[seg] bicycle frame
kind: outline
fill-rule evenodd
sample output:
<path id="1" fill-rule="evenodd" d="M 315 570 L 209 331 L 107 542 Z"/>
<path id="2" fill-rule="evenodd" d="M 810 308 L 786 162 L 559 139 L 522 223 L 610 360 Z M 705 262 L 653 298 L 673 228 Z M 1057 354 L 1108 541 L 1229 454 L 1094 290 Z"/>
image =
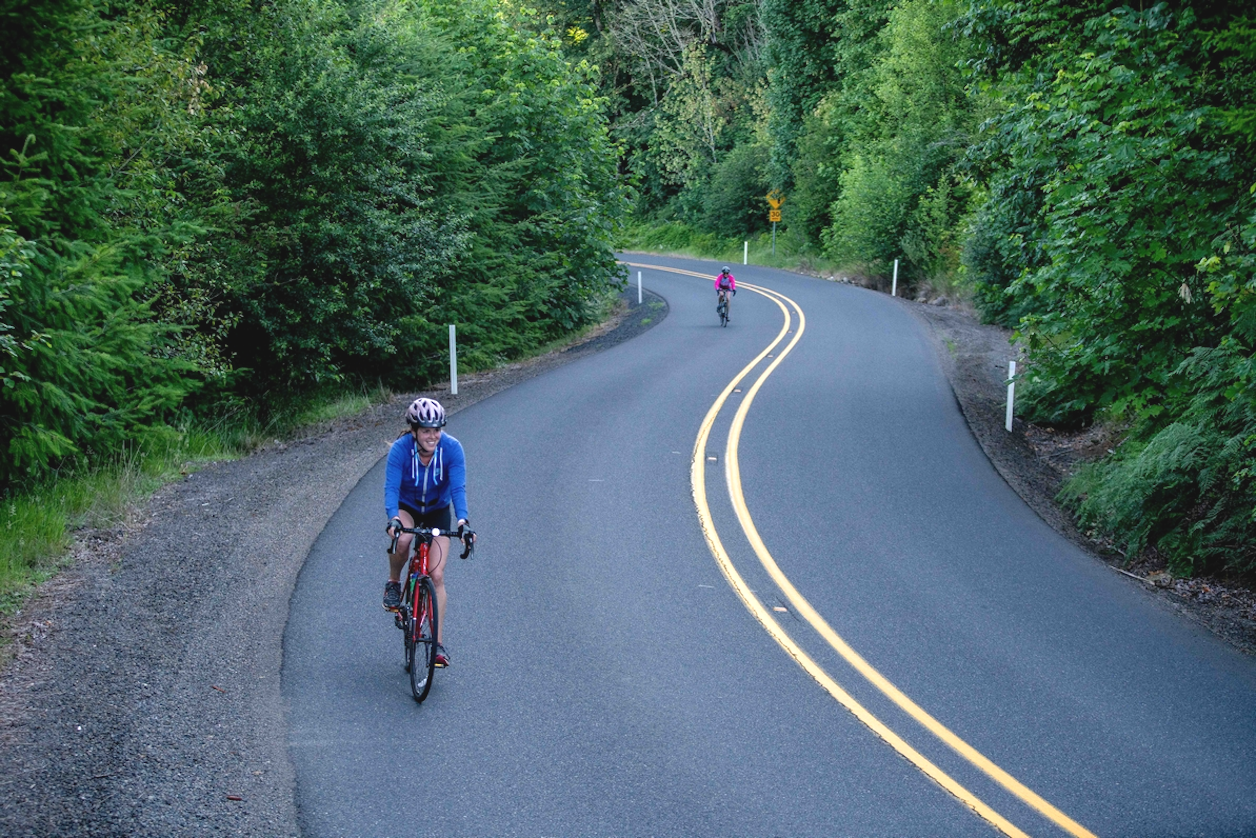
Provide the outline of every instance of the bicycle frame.
<path id="1" fill-rule="evenodd" d="M 431 614 L 419 614 L 420 605 L 414 594 L 423 579 L 430 579 L 429 566 L 430 544 L 434 535 L 430 533 L 418 533 L 418 544 L 410 556 L 406 583 L 403 593 L 402 609 L 397 613 L 398 627 L 408 631 L 412 642 L 415 634 L 423 618 L 430 618 Z M 437 641 L 436 632 L 437 626 L 433 623 L 433 638 Z M 403 612 L 405 621 L 408 625 L 402 626 Z"/>
<path id="2" fill-rule="evenodd" d="M 390 553 L 395 552 L 402 533 L 414 534 L 418 540 L 410 556 L 406 583 L 403 590 L 402 604 L 395 614 L 396 627 L 403 631 L 406 657 L 406 667 L 409 672 L 414 699 L 420 703 L 426 698 L 431 686 L 439 637 L 439 610 L 435 596 L 435 590 L 429 574 L 430 545 L 433 539 L 442 536 L 464 537 L 463 531 L 447 533 L 435 528 L 410 528 L 395 526 Z M 470 554 L 475 533 L 467 529 L 464 540 L 466 548 L 462 555 L 464 559 Z"/>
<path id="3" fill-rule="evenodd" d="M 430 537 L 426 539 L 420 539 L 418 546 L 412 553 L 410 558 L 406 592 L 406 602 L 410 602 L 413 598 L 413 592 L 421 578 L 430 578 L 428 568 L 430 541 Z"/>

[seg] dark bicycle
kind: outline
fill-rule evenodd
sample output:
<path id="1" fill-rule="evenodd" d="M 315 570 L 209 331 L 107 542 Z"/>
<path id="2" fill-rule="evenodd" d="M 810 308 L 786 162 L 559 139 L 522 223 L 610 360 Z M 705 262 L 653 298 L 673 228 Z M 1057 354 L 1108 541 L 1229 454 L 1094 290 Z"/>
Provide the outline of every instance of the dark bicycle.
<path id="1" fill-rule="evenodd" d="M 717 315 L 719 315 L 722 327 L 726 326 L 729 320 L 728 312 L 729 298 L 729 290 L 721 287 L 718 291 Z"/>
<path id="2" fill-rule="evenodd" d="M 393 519 L 394 533 L 389 551 L 391 555 L 396 549 L 400 534 L 407 533 L 417 536 L 418 545 L 411 555 L 400 608 L 394 612 L 396 626 L 403 631 L 406 670 L 409 674 L 413 696 L 416 702 L 423 702 L 430 690 L 436 662 L 439 622 L 434 587 L 428 572 L 429 548 L 433 538 L 444 535 L 461 540 L 465 548 L 460 558 L 466 559 L 473 550 L 475 532 L 461 528 L 456 532 L 443 531 L 437 528 L 408 528 L 401 526 L 399 519 Z"/>

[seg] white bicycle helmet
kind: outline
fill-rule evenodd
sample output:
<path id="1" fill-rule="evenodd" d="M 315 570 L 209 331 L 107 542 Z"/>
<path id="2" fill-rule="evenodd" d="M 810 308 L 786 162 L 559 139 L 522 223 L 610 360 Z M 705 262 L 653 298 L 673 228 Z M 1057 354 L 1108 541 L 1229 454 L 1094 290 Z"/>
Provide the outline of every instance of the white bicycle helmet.
<path id="1" fill-rule="evenodd" d="M 407 409 L 406 418 L 411 427 L 436 428 L 443 427 L 446 423 L 446 415 L 445 410 L 439 402 L 433 399 L 422 397 L 415 400 Z"/>

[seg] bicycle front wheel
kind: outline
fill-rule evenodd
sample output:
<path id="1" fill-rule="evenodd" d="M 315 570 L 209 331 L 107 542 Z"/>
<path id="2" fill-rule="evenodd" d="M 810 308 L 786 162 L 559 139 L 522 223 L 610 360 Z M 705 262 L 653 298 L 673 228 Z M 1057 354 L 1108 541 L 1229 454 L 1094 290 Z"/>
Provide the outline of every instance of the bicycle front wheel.
<path id="1" fill-rule="evenodd" d="M 413 696 L 416 702 L 422 702 L 427 696 L 430 689 L 435 666 L 436 650 L 437 605 L 431 580 L 423 576 L 416 586 L 407 648 L 408 664 Z"/>
<path id="2" fill-rule="evenodd" d="M 412 639 L 413 633 L 411 625 L 411 619 L 412 609 L 411 604 L 413 588 L 412 584 L 407 580 L 407 586 L 404 590 L 402 604 L 394 615 L 397 628 L 402 629 L 404 646 L 403 663 L 405 671 L 409 672 L 412 658 Z"/>

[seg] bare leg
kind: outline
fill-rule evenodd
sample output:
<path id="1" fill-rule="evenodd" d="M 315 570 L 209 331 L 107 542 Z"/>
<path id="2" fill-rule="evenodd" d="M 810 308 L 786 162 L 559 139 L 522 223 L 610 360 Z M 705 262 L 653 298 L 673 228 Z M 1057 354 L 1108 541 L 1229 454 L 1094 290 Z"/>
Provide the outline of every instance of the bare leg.
<path id="1" fill-rule="evenodd" d="M 445 621 L 447 597 L 444 582 L 444 572 L 449 551 L 450 539 L 445 536 L 438 536 L 432 540 L 429 550 L 429 575 L 433 584 L 438 610 L 437 640 L 442 643 L 444 638 L 443 625 Z"/>
<path id="2" fill-rule="evenodd" d="M 405 533 L 400 536 L 395 552 L 388 555 L 390 566 L 389 581 L 399 582 L 401 574 L 410 556 L 410 550 L 413 539 L 411 534 Z M 406 528 L 414 528 L 413 517 L 406 510 L 400 510 L 398 516 Z"/>

